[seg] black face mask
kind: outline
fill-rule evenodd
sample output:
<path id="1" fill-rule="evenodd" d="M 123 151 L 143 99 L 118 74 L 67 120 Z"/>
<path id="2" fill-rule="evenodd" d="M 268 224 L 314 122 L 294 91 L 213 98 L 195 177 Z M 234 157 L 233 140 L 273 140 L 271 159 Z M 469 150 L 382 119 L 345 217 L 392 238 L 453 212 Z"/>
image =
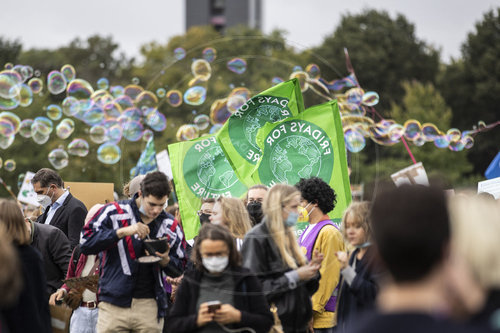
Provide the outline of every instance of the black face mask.
<path id="1" fill-rule="evenodd" d="M 262 203 L 257 201 L 252 201 L 247 204 L 247 209 L 252 220 L 253 225 L 259 224 L 262 220 L 263 216 L 262 205 Z"/>
<path id="2" fill-rule="evenodd" d="M 208 223 L 210 222 L 209 218 L 211 215 L 205 213 L 201 213 L 203 214 L 199 215 L 200 223 L 203 224 L 208 222 Z"/>

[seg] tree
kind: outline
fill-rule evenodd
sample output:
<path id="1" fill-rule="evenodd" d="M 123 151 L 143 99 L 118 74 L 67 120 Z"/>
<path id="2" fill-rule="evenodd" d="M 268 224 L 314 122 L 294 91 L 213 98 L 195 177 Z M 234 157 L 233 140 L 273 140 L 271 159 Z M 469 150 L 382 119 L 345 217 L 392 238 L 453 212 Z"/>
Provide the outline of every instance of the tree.
<path id="1" fill-rule="evenodd" d="M 448 105 L 450 105 L 453 111 L 452 125 L 462 129 L 471 129 L 481 120 L 488 124 L 499 120 L 498 113 L 500 102 L 500 8 L 487 12 L 481 21 L 476 24 L 474 32 L 469 33 L 466 41 L 462 46 L 462 59 L 453 61 L 445 70 L 439 81 L 439 87 Z M 484 174 L 487 167 L 498 151 L 498 143 L 500 139 L 500 131 L 498 127 L 490 132 L 479 134 L 476 138 L 475 146 L 468 152 L 468 158 L 474 165 L 473 173 Z"/>
<path id="2" fill-rule="evenodd" d="M 330 80 L 342 77 L 348 74 L 345 68 L 344 48 L 348 49 L 353 66 L 360 84 L 366 91 L 373 90 L 379 93 L 381 101 L 379 108 L 383 114 L 387 115 L 386 111 L 393 102 L 400 103 L 405 91 L 400 84 L 406 80 L 413 80 L 434 83 L 439 65 L 439 52 L 415 36 L 415 26 L 399 13 L 393 20 L 386 11 L 366 10 L 358 15 L 346 15 L 342 17 L 340 24 L 330 36 L 326 37 L 322 45 L 312 51 L 331 63 L 335 71 L 328 68 L 323 69 L 323 77 Z"/>
<path id="3" fill-rule="evenodd" d="M 20 53 L 22 49 L 22 45 L 19 40 L 10 41 L 4 38 L 5 37 L 0 37 L 0 65 L 3 65 L 9 62 L 13 64 L 15 64 Z"/>
<path id="4" fill-rule="evenodd" d="M 431 83 L 424 84 L 415 81 L 402 83 L 405 94 L 401 105 L 393 104 L 391 111 L 394 120 L 402 125 L 407 119 L 416 119 L 423 123 L 433 123 L 442 131 L 447 131 L 450 127 L 452 115 L 451 110 L 446 104 L 443 98 Z M 451 186 L 470 185 L 471 179 L 464 178 L 464 174 L 471 172 L 472 166 L 467 160 L 465 151 L 454 152 L 446 148 L 442 149 L 436 147 L 431 141 L 419 147 L 406 140 L 416 160 L 423 163 L 429 178 L 439 178 Z M 389 179 L 390 174 L 410 165 L 412 162 L 402 142 L 400 142 L 392 146 L 377 146 L 363 151 L 360 157 L 352 157 L 361 165 L 353 165 L 354 173 L 351 177 L 357 181 L 367 183 L 375 182 Z M 367 155 L 374 154 L 375 148 L 378 157 L 372 162 L 367 162 Z M 385 154 L 379 154 L 381 150 Z"/>

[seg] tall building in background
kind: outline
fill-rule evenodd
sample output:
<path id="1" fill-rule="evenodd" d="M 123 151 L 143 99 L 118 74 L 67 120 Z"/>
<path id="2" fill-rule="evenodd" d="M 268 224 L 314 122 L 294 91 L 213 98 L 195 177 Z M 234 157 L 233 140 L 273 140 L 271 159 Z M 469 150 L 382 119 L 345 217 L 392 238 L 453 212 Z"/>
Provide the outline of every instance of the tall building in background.
<path id="1" fill-rule="evenodd" d="M 223 32 L 228 27 L 239 25 L 245 25 L 251 28 L 261 29 L 261 13 L 262 11 L 261 0 L 186 0 L 186 30 L 193 26 L 202 25 L 211 25 L 218 31 Z"/>

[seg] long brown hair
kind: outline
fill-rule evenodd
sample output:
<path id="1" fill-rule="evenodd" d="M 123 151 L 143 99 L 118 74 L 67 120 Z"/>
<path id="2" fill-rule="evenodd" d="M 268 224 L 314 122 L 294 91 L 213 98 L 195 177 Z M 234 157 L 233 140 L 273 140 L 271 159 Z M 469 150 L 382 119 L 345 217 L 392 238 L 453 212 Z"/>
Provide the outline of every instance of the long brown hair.
<path id="1" fill-rule="evenodd" d="M 29 245 L 31 240 L 29 232 L 22 213 L 20 208 L 16 202 L 12 200 L 4 199 L 0 199 L 0 222 L 4 225 L 6 230 L 6 234 L 12 239 L 13 243 L 20 245 Z"/>
<path id="2" fill-rule="evenodd" d="M 265 222 L 269 230 L 271 236 L 279 250 L 283 262 L 289 267 L 293 269 L 306 264 L 306 259 L 299 247 L 293 227 L 285 227 L 282 215 L 283 213 L 283 207 L 292 201 L 295 197 L 300 196 L 300 192 L 295 187 L 284 184 L 275 184 L 269 191 L 263 203 L 263 211 L 265 218 Z"/>
<path id="3" fill-rule="evenodd" d="M 239 238 L 243 238 L 247 232 L 251 229 L 251 224 L 250 217 L 246 208 L 242 201 L 240 199 L 228 197 L 219 197 L 217 201 L 221 205 L 222 211 L 222 219 L 223 223 L 227 226 L 234 237 Z"/>
<path id="4" fill-rule="evenodd" d="M 217 225 L 210 223 L 204 223 L 201 228 L 198 236 L 196 239 L 191 256 L 191 259 L 195 267 L 199 270 L 203 270 L 202 257 L 201 258 L 200 248 L 201 242 L 208 239 L 211 240 L 219 240 L 224 242 L 227 246 L 229 250 L 229 266 L 233 268 L 238 267 L 241 263 L 241 257 L 237 249 L 234 237 L 231 234 L 229 230 L 225 227 L 221 225 Z"/>

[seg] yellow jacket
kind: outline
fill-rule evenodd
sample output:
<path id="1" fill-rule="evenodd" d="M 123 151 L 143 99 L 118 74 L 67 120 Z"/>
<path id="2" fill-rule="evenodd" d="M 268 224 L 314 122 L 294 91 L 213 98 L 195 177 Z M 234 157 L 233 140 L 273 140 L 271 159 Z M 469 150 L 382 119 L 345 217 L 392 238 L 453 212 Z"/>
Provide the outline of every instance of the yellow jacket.
<path id="1" fill-rule="evenodd" d="M 320 269 L 321 277 L 318 290 L 312 297 L 313 315 L 313 328 L 328 328 L 336 326 L 336 319 L 335 312 L 325 311 L 324 307 L 333 293 L 335 288 L 338 284 L 340 279 L 340 264 L 335 254 L 339 251 L 345 251 L 345 245 L 341 232 L 332 225 L 326 225 L 320 231 L 316 240 L 313 250 L 317 250 L 325 256 Z"/>

